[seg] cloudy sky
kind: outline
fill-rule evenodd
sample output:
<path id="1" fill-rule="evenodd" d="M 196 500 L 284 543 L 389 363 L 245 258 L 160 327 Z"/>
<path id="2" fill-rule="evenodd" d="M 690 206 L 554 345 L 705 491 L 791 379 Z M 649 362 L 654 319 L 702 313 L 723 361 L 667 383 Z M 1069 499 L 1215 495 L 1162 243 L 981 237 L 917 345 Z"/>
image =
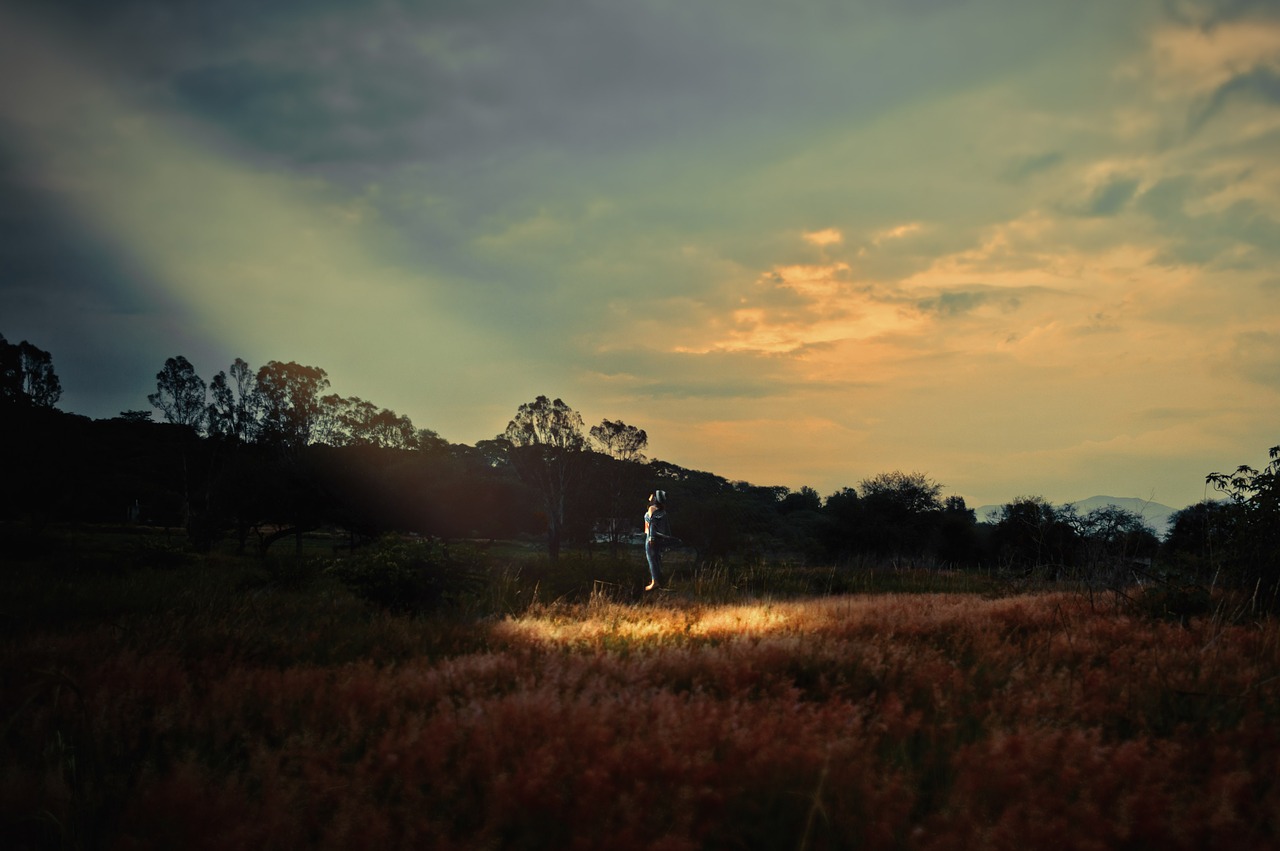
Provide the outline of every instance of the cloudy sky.
<path id="1" fill-rule="evenodd" d="M 616 418 L 648 430 L 651 456 L 759 484 L 816 487 L 823 495 L 887 470 L 923 471 L 976 506 L 1036 493 L 1058 503 L 1104 492 L 1182 506 L 1205 497 L 1205 473 L 1262 463 L 1280 435 L 1280 9 L 1277 0 L 612 0 L 386 0 L 114 0 L 8 2 L 0 8 L 0 334 L 50 350 L 64 389 L 60 408 L 98 418 L 145 407 L 165 358 L 182 353 L 206 380 L 240 356 L 256 367 L 274 359 L 324 367 L 336 392 L 388 407 L 458 443 L 497 435 L 523 401 L 560 396 L 590 423 Z"/>

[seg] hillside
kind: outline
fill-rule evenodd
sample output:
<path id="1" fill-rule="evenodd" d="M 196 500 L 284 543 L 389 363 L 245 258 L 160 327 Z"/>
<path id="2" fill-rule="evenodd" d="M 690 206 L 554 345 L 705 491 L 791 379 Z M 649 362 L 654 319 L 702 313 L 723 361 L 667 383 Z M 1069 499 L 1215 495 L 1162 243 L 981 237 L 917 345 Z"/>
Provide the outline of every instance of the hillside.
<path id="1" fill-rule="evenodd" d="M 1117 497 L 1098 495 L 1071 503 L 1082 514 L 1108 505 L 1112 505 L 1138 514 L 1150 525 L 1158 536 L 1163 538 L 1171 527 L 1172 515 L 1180 510 L 1153 501 L 1130 497 Z M 985 505 L 975 509 L 975 516 L 981 522 L 994 522 L 1000 513 L 1001 505 Z"/>

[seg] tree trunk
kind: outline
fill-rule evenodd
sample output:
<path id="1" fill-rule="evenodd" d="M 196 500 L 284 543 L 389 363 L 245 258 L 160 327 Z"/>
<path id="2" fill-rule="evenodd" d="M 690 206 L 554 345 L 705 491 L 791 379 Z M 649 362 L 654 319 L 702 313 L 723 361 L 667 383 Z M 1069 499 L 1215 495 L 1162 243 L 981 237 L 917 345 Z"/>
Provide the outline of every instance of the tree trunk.
<path id="1" fill-rule="evenodd" d="M 553 520 L 548 525 L 548 552 L 550 560 L 554 562 L 558 560 L 560 552 L 561 540 L 561 531 L 558 523 Z"/>

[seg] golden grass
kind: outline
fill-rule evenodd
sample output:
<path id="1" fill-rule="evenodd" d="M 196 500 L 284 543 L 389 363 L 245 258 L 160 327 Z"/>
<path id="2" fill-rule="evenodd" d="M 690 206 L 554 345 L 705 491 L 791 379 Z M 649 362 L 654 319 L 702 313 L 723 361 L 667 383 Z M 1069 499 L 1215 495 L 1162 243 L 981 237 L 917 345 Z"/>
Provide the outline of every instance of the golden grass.
<path id="1" fill-rule="evenodd" d="M 463 641 L 435 621 L 373 618 L 342 646 L 366 649 L 329 664 L 307 642 L 336 640 L 324 629 L 272 645 L 270 615 L 215 607 L 167 624 L 163 616 L 12 637 L 2 647 L 4 746 L 0 785 L 0 827 L 28 846 L 355 848 L 359 847 L 502 848 L 1265 848 L 1280 845 L 1280 630 L 1274 622 L 1232 623 L 1205 617 L 1186 626 L 1138 618 L 1067 592 L 992 599 L 948 594 L 859 596 L 712 605 L 671 594 L 635 607 L 599 599 L 587 604 L 536 606 L 522 615 L 465 627 Z M 183 622 L 205 632 L 202 641 L 179 641 Z M 282 606 L 294 628 L 300 612 Z"/>

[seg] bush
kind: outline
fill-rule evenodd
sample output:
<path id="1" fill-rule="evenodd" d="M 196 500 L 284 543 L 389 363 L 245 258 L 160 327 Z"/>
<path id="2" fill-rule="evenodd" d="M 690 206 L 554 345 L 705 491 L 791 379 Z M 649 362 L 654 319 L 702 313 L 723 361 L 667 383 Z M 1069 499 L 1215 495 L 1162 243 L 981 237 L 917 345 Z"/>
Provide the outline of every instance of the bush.
<path id="1" fill-rule="evenodd" d="M 1163 584 L 1146 589 L 1137 599 L 1137 610 L 1148 617 L 1179 622 L 1185 624 L 1189 622 L 1191 618 L 1209 614 L 1213 609 L 1213 601 L 1208 589 L 1198 585 Z"/>
<path id="2" fill-rule="evenodd" d="M 326 573 L 338 579 L 362 599 L 399 612 L 432 611 L 453 607 L 482 592 L 485 582 L 483 575 L 469 562 L 451 560 L 446 548 L 433 542 L 404 540 L 392 537 L 379 540 L 370 550 L 335 560 L 325 569 Z"/>

